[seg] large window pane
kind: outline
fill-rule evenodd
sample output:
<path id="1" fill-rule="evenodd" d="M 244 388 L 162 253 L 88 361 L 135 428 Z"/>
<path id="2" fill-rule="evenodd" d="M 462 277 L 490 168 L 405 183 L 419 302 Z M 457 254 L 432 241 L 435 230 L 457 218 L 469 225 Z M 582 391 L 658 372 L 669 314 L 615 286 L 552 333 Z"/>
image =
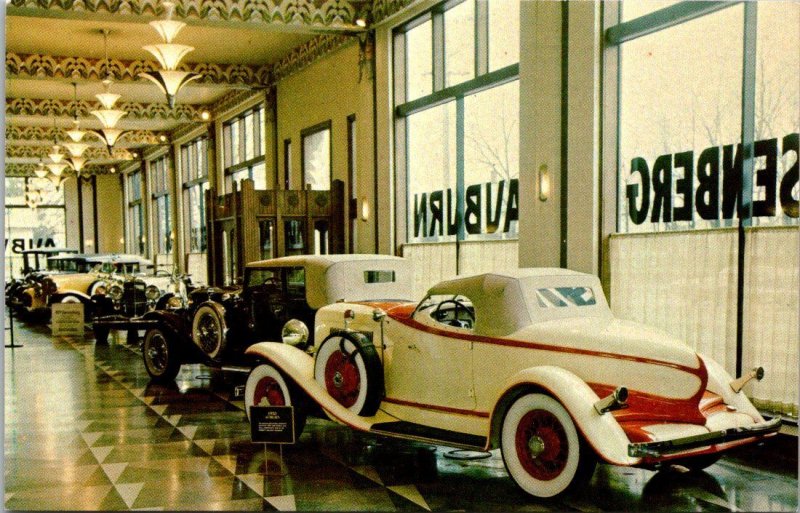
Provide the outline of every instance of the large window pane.
<path id="1" fill-rule="evenodd" d="M 311 184 L 312 190 L 326 190 L 330 189 L 330 129 L 325 129 L 303 136 L 303 167 L 305 175 L 305 184 Z"/>
<path id="2" fill-rule="evenodd" d="M 741 134 L 741 105 L 743 12 L 741 4 L 631 41 L 621 45 L 619 147 L 619 230 L 625 232 L 682 229 L 736 224 L 730 217 L 736 188 L 722 189 L 726 167 L 729 181 L 734 169 L 736 146 Z M 703 34 L 714 34 L 714 44 L 696 44 Z M 704 191 L 696 205 L 694 191 L 698 190 L 701 179 Z M 702 157 L 702 162 L 698 161 L 706 148 L 713 148 Z"/>
<path id="3" fill-rule="evenodd" d="M 20 206 L 25 205 L 25 177 L 5 177 L 5 205 L 18 205 Z"/>
<path id="4" fill-rule="evenodd" d="M 66 232 L 65 209 L 61 207 L 52 207 L 31 209 L 26 207 L 7 207 L 5 209 L 5 236 L 6 240 L 5 253 L 5 272 L 6 279 L 20 277 L 23 263 L 20 251 L 37 247 L 64 247 L 66 243 Z M 7 178 L 6 182 L 12 179 Z"/>
<path id="5" fill-rule="evenodd" d="M 429 20 L 405 33 L 406 43 L 405 53 L 406 59 L 406 100 L 409 101 L 430 94 L 433 90 L 432 65 L 432 22 Z"/>
<path id="6" fill-rule="evenodd" d="M 409 242 L 436 241 L 451 241 L 456 239 L 456 105 L 454 101 L 413 114 L 407 118 L 408 214 L 408 224 Z"/>
<path id="7" fill-rule="evenodd" d="M 798 212 L 798 134 L 800 130 L 800 73 L 800 5 L 795 3 L 771 2 L 759 2 L 758 7 L 757 52 L 756 62 L 755 137 L 757 144 L 755 154 L 753 188 L 754 225 L 775 224 L 797 224 Z"/>
<path id="8" fill-rule="evenodd" d="M 493 71 L 517 63 L 519 59 L 519 35 L 520 31 L 519 18 L 519 12 L 520 4 L 519 0 L 480 0 L 488 2 L 489 22 L 489 70 Z"/>
<path id="9" fill-rule="evenodd" d="M 445 30 L 445 86 L 451 86 L 474 78 L 475 74 L 475 4 L 473 0 L 466 0 L 445 12 L 444 16 Z"/>
<path id="10" fill-rule="evenodd" d="M 465 220 L 467 238 L 517 238 L 519 158 L 519 82 L 516 81 L 465 97 L 465 146 L 464 155 L 466 203 Z"/>

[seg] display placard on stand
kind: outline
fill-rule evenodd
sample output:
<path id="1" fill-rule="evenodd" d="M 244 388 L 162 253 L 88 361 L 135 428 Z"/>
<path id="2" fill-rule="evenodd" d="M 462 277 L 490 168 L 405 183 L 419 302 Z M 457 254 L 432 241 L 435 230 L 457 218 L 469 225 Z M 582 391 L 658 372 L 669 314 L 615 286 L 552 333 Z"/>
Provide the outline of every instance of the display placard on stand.
<path id="1" fill-rule="evenodd" d="M 84 336 L 84 305 L 81 303 L 56 303 L 51 306 L 51 328 L 53 336 Z"/>
<path id="2" fill-rule="evenodd" d="M 295 444 L 294 433 L 294 418 L 292 406 L 250 406 L 251 441 L 255 443 Z"/>

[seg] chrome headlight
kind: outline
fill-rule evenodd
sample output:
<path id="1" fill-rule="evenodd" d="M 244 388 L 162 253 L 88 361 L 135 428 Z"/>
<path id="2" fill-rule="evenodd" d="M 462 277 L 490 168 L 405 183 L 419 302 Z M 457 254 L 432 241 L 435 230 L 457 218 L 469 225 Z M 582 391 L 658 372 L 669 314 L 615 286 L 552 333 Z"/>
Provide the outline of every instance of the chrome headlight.
<path id="1" fill-rule="evenodd" d="M 145 297 L 150 301 L 157 301 L 161 294 L 161 293 L 158 287 L 154 285 L 148 285 L 145 290 Z"/>
<path id="2" fill-rule="evenodd" d="M 291 319 L 282 327 L 282 341 L 289 345 L 297 347 L 304 345 L 308 341 L 309 335 L 309 331 L 307 326 L 303 322 L 296 319 Z"/>
<path id="3" fill-rule="evenodd" d="M 121 300 L 123 296 L 123 290 L 121 286 L 117 285 L 112 285 L 108 291 L 108 295 L 112 300 L 117 301 Z"/>
<path id="4" fill-rule="evenodd" d="M 180 297 L 176 296 L 171 296 L 173 297 L 168 298 L 166 306 L 169 308 L 176 309 L 180 308 L 184 305 Z"/>

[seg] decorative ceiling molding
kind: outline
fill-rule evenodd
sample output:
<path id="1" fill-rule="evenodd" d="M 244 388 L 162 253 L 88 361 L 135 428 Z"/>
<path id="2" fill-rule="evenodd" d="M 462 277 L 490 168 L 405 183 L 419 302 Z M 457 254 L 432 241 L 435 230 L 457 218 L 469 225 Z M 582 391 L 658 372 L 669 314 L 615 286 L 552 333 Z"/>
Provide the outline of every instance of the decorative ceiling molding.
<path id="1" fill-rule="evenodd" d="M 34 143 L 39 142 L 43 145 L 50 146 L 54 138 L 61 141 L 66 141 L 68 137 L 65 129 L 48 127 L 28 126 L 7 125 L 5 131 L 6 144 L 8 145 L 14 141 L 29 141 Z M 166 135 L 168 134 L 146 130 L 133 130 L 126 133 L 122 142 L 132 145 L 143 145 L 160 144 L 160 135 Z M 98 147 L 105 148 L 105 144 L 97 139 L 88 139 L 89 144 L 96 143 Z"/>
<path id="2" fill-rule="evenodd" d="M 401 11 L 415 2 L 417 0 L 374 0 L 371 10 L 373 24 L 379 23 L 389 17 Z"/>
<path id="3" fill-rule="evenodd" d="M 38 166 L 34 164 L 25 164 L 5 163 L 5 176 L 10 177 L 30 177 L 34 176 L 34 171 Z M 94 174 L 94 175 L 115 174 L 110 172 L 111 165 L 107 166 L 103 166 L 87 165 L 81 172 L 81 176 L 84 177 Z M 77 174 L 69 168 L 63 171 L 62 176 L 69 177 L 73 177 Z"/>
<path id="4" fill-rule="evenodd" d="M 292 50 L 291 53 L 282 59 L 273 66 L 272 79 L 276 83 L 296 73 L 309 66 L 315 62 L 349 43 L 357 41 L 357 37 L 340 34 L 334 35 L 320 35 L 301 45 Z"/>
<path id="5" fill-rule="evenodd" d="M 80 57 L 65 57 L 35 54 L 18 54 L 6 52 L 6 78 L 52 78 L 70 80 L 80 79 L 85 80 L 103 80 L 110 71 L 114 81 L 147 81 L 138 77 L 141 72 L 155 71 L 160 69 L 158 62 L 141 60 L 129 61 L 110 59 L 107 67 L 105 59 L 91 59 Z M 270 81 L 270 65 L 252 66 L 237 64 L 191 63 L 184 63 L 179 66 L 179 70 L 197 73 L 203 75 L 197 82 L 211 84 L 238 85 L 267 85 Z"/>
<path id="6" fill-rule="evenodd" d="M 96 107 L 95 102 L 91 102 L 79 100 L 79 102 L 44 99 L 6 98 L 6 116 L 39 116 L 52 117 L 56 116 L 71 117 L 75 111 L 87 113 Z M 123 102 L 117 106 L 128 113 L 127 119 L 135 118 L 140 119 L 152 119 L 156 118 L 191 121 L 197 121 L 201 120 L 202 105 L 200 108 L 186 104 L 179 104 L 172 108 L 165 104 L 144 104 L 128 102 Z"/>
<path id="7" fill-rule="evenodd" d="M 48 154 L 52 152 L 51 148 L 44 146 L 18 145 L 6 145 L 6 158 L 15 159 L 46 159 Z M 131 160 L 133 157 L 129 150 L 122 148 L 115 148 L 110 157 L 106 148 L 92 147 L 86 149 L 83 155 L 87 160 Z"/>
<path id="8" fill-rule="evenodd" d="M 372 0 L 258 0 L 178 0 L 175 7 L 176 17 L 185 21 L 196 22 L 231 22 L 246 23 L 256 26 L 260 24 L 284 24 L 302 27 L 333 28 L 340 26 L 344 28 L 353 28 L 357 13 L 362 11 Z M 37 11 L 46 11 L 35 15 L 62 17 L 66 14 L 85 18 L 87 14 L 106 14 L 135 16 L 158 17 L 163 15 L 164 9 L 158 0 L 11 0 L 7 6 L 7 15 L 14 15 L 16 10 Z M 62 11 L 61 15 L 55 11 Z"/>
<path id="9" fill-rule="evenodd" d="M 170 137 L 169 135 L 171 141 L 180 142 L 188 136 L 194 132 L 199 130 L 201 126 L 205 126 L 205 123 L 188 123 L 178 127 L 170 132 Z M 203 133 L 207 133 L 207 128 L 203 130 Z"/>

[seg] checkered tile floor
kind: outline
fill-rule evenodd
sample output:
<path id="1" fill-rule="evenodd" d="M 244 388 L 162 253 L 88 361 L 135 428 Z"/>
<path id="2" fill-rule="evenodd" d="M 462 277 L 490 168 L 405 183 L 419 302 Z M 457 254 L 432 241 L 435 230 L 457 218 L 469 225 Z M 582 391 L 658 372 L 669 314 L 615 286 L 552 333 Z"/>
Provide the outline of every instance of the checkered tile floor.
<path id="1" fill-rule="evenodd" d="M 328 421 L 311 419 L 298 444 L 280 452 L 252 444 L 241 401 L 231 401 L 232 385 L 244 380 L 242 375 L 226 375 L 201 366 L 184 366 L 174 386 L 150 385 L 138 348 L 124 344 L 124 336 L 98 347 L 89 334 L 83 339 L 50 339 L 48 328 L 18 325 L 15 334 L 22 348 L 5 350 L 5 508 L 11 510 L 246 510 L 485 511 L 756 510 L 793 511 L 797 509 L 797 440 L 785 436 L 780 447 L 767 447 L 731 454 L 704 473 L 690 474 L 677 470 L 656 472 L 600 465 L 587 489 L 555 502 L 538 501 L 525 495 L 508 479 L 499 453 L 478 460 L 453 460 L 452 449 L 378 438 L 353 432 Z"/>

